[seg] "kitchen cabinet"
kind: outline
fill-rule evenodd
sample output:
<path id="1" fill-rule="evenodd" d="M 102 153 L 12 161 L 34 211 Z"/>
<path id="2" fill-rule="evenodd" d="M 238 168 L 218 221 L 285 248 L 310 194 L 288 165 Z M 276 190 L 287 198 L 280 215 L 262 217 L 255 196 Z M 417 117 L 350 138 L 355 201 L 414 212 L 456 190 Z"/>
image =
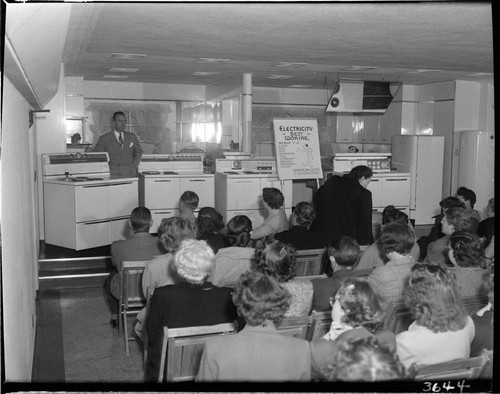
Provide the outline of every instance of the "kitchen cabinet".
<path id="1" fill-rule="evenodd" d="M 367 189 L 372 192 L 372 200 L 373 210 L 382 212 L 384 208 L 389 205 L 393 205 L 407 214 L 409 214 L 410 194 L 410 189 L 411 185 L 409 173 L 375 173 L 372 178 L 372 180 L 368 185 Z"/>
<path id="2" fill-rule="evenodd" d="M 117 240 L 124 239 L 131 211 L 138 205 L 138 198 L 137 179 L 132 178 L 80 185 L 66 182 L 48 181 L 44 182 L 45 243 L 52 244 L 72 249 L 79 250 L 108 245 Z"/>
<path id="3" fill-rule="evenodd" d="M 159 225 L 163 219 L 178 215 L 179 200 L 182 193 L 189 190 L 195 192 L 199 198 L 199 208 L 207 206 L 213 207 L 215 203 L 214 199 L 214 175 L 210 174 L 188 175 L 149 175 L 139 174 L 139 205 L 144 206 L 150 209 L 152 216 L 153 224 L 150 230 L 151 233 L 157 233 Z"/>

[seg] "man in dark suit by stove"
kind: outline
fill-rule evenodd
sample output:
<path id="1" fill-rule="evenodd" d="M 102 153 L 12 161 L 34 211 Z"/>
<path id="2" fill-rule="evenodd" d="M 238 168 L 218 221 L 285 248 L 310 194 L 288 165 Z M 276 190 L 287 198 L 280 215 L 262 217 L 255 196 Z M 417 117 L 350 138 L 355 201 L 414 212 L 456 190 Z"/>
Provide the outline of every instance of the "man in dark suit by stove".
<path id="1" fill-rule="evenodd" d="M 373 243 L 372 222 L 372 194 L 367 188 L 373 174 L 372 170 L 366 166 L 357 166 L 352 169 L 348 175 L 342 176 L 335 175 L 329 178 L 319 189 L 313 197 L 313 202 L 316 213 L 316 217 L 311 227 L 312 231 L 322 233 L 326 240 L 330 240 L 335 236 L 346 235 L 351 237 L 357 241 L 359 245 L 368 245 Z"/>
<path id="2" fill-rule="evenodd" d="M 134 133 L 126 132 L 125 129 L 127 121 L 124 112 L 118 111 L 113 114 L 114 131 L 105 134 L 100 137 L 94 148 L 94 152 L 108 152 L 109 156 L 109 161 L 110 175 L 113 177 L 133 177 L 137 176 L 137 172 L 143 151 L 138 139 Z"/>

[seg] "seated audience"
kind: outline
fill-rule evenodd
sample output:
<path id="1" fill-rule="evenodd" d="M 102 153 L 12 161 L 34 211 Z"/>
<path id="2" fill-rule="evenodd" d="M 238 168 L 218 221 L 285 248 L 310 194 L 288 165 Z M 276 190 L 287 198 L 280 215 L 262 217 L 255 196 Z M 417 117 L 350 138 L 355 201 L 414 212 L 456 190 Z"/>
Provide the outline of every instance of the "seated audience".
<path id="1" fill-rule="evenodd" d="M 341 285 L 343 279 L 352 275 L 353 267 L 359 259 L 360 252 L 360 248 L 357 242 L 349 236 L 336 236 L 330 241 L 327 250 L 332 272 L 331 276 L 327 278 L 312 279 L 311 282 L 313 286 L 313 293 L 312 310 L 321 311 L 330 310 L 331 306 L 329 301 L 330 297 L 334 297 Z"/>
<path id="2" fill-rule="evenodd" d="M 408 225 L 398 222 L 393 222 L 383 226 L 381 234 L 378 241 L 381 249 L 388 259 L 384 266 L 375 268 L 369 275 L 367 280 L 372 286 L 375 292 L 383 297 L 387 301 L 398 302 L 402 300 L 405 281 L 410 274 L 412 265 L 416 263 L 410 254 L 415 242 L 415 235 L 413 230 Z"/>
<path id="3" fill-rule="evenodd" d="M 407 379 L 408 375 L 406 370 L 395 353 L 380 343 L 376 337 L 362 337 L 343 341 L 339 344 L 330 364 L 323 373 L 328 381 L 350 381 L 354 382 L 367 381 L 373 382 L 377 381 L 400 380 Z"/>
<path id="4" fill-rule="evenodd" d="M 317 249 L 325 247 L 325 242 L 321 234 L 309 230 L 309 229 L 315 217 L 314 207 L 309 202 L 299 202 L 296 206 L 290 217 L 290 221 L 291 229 L 275 234 L 274 238 L 284 243 L 291 244 L 296 250 L 313 249 Z"/>
<path id="5" fill-rule="evenodd" d="M 332 307 L 332 323 L 329 331 L 323 338 L 310 343 L 311 354 L 312 374 L 313 379 L 325 379 L 322 372 L 328 364 L 333 362 L 333 357 L 337 353 L 341 341 L 370 337 L 376 337 L 383 346 L 394 352 L 396 348 L 395 334 L 383 328 L 383 322 L 385 317 L 382 300 L 373 290 L 369 283 L 361 279 L 346 278 L 336 295 Z"/>
<path id="6" fill-rule="evenodd" d="M 263 188 L 262 197 L 263 204 L 267 211 L 268 215 L 261 226 L 253 230 L 251 234 L 251 239 L 258 239 L 276 234 L 283 231 L 288 230 L 289 226 L 287 217 L 283 207 L 284 205 L 284 197 L 281 191 L 276 188 Z"/>
<path id="7" fill-rule="evenodd" d="M 494 213 L 495 208 L 494 207 L 494 198 L 492 198 L 488 201 L 487 212 L 487 218 L 480 222 L 477 231 L 478 236 L 484 239 L 484 244 L 485 250 L 489 246 L 494 235 L 495 222 Z"/>
<path id="8" fill-rule="evenodd" d="M 481 216 L 479 212 L 473 208 L 476 201 L 476 194 L 472 190 L 462 186 L 458 188 L 457 192 L 456 197 L 465 204 L 466 208 L 470 215 L 471 219 L 471 226 L 470 230 L 475 233 L 481 220 Z"/>
<path id="9" fill-rule="evenodd" d="M 222 215 L 213 207 L 203 207 L 199 210 L 196 222 L 197 223 L 198 235 L 197 239 L 206 241 L 216 255 L 220 248 L 224 248 L 230 245 L 229 244 L 225 236 L 221 232 L 225 226 Z"/>
<path id="10" fill-rule="evenodd" d="M 286 311 L 285 316 L 304 316 L 310 314 L 313 295 L 313 287 L 311 281 L 304 279 L 293 279 L 295 276 L 295 249 L 289 245 L 278 241 L 274 241 L 263 248 L 257 248 L 255 255 L 255 270 L 264 274 L 274 277 L 283 287 L 289 291 L 292 296 L 292 301 L 289 309 Z"/>
<path id="11" fill-rule="evenodd" d="M 199 197 L 195 192 L 191 191 L 185 191 L 181 196 L 179 202 L 179 217 L 188 218 L 191 222 L 196 223 L 196 218 L 194 215 L 195 210 L 198 208 L 199 201 Z"/>
<path id="12" fill-rule="evenodd" d="M 486 288 L 488 292 L 488 304 L 479 310 L 479 311 L 472 315 L 472 319 L 474 323 L 475 329 L 474 339 L 471 344 L 471 348 L 470 357 L 475 357 L 479 355 L 483 349 L 493 350 L 493 321 L 494 299 L 494 273 L 492 268 L 488 274 L 484 278 Z"/>
<path id="13" fill-rule="evenodd" d="M 442 220 L 442 231 L 445 235 L 445 236 L 429 244 L 427 250 L 427 255 L 424 261 L 426 263 L 431 263 L 444 265 L 445 263 L 446 246 L 452 233 L 456 231 L 469 231 L 471 227 L 471 222 L 470 215 L 465 208 L 454 207 L 446 210 Z"/>
<path id="14" fill-rule="evenodd" d="M 360 258 L 358 264 L 355 265 L 354 270 L 371 269 L 384 266 L 384 262 L 388 259 L 380 248 L 380 245 L 377 241 L 380 235 L 378 234 L 375 242 L 365 249 Z M 411 227 L 407 215 L 403 212 L 397 209 L 392 204 L 384 209 L 382 217 L 382 224 L 384 225 L 393 222 L 399 222 L 407 225 Z M 410 252 L 410 256 L 414 259 L 415 262 L 418 261 L 420 249 L 418 244 L 415 242 Z"/>
<path id="15" fill-rule="evenodd" d="M 485 292 L 483 277 L 487 271 L 483 269 L 484 251 L 481 240 L 476 234 L 465 231 L 456 231 L 451 236 L 448 243 L 448 255 L 446 260 L 448 264 L 448 269 L 454 278 L 457 289 L 461 297 L 472 296 Z"/>
<path id="16" fill-rule="evenodd" d="M 417 242 L 420 248 L 420 254 L 419 261 L 423 261 L 427 254 L 427 249 L 429 244 L 445 236 L 442 231 L 442 225 L 441 223 L 444 216 L 444 212 L 449 208 L 456 207 L 465 208 L 465 204 L 457 198 L 451 196 L 442 200 L 439 204 L 441 208 L 441 213 L 434 216 L 435 222 L 430 231 L 429 235 L 420 237 Z"/>
<path id="17" fill-rule="evenodd" d="M 239 215 L 232 218 L 227 225 L 227 239 L 230 246 L 219 250 L 215 257 L 215 263 L 214 270 L 211 276 L 211 282 L 216 285 L 234 288 L 236 285 L 242 273 L 249 271 L 255 254 L 254 241 L 249 237 L 252 230 L 252 222 L 246 215 Z"/>
<path id="18" fill-rule="evenodd" d="M 133 236 L 129 239 L 116 241 L 111 244 L 111 253 L 113 269 L 105 282 L 105 290 L 109 307 L 112 315 L 110 323 L 114 329 L 117 325 L 119 306 L 118 304 L 120 295 L 120 273 L 123 261 L 144 260 L 150 260 L 155 256 L 163 254 L 164 250 L 158 238 L 151 235 L 149 231 L 153 223 L 150 210 L 145 207 L 137 207 L 131 213 L 129 224 L 133 232 Z"/>
<path id="19" fill-rule="evenodd" d="M 156 289 L 151 300 L 150 307 L 146 321 L 146 330 L 148 338 L 148 357 L 145 369 L 146 381 L 154 381 L 157 377 L 159 372 L 163 327 L 175 328 L 218 324 L 235 321 L 237 317 L 236 309 L 232 302 L 231 295 L 232 289 L 216 287 L 206 280 L 213 266 L 214 255 L 212 250 L 205 242 L 192 239 L 187 239 L 182 242 L 174 258 L 173 266 L 180 280 L 178 284 L 163 286 Z"/>
<path id="20" fill-rule="evenodd" d="M 275 327 L 275 323 L 282 319 L 291 302 L 291 295 L 274 278 L 255 272 L 247 272 L 242 275 L 233 296 L 233 301 L 237 308 L 239 315 L 243 317 L 246 322 L 245 327 L 235 335 L 228 335 L 209 339 L 205 345 L 196 381 L 232 381 L 261 382 L 310 381 L 311 369 L 309 346 L 306 340 L 280 334 Z"/>
<path id="21" fill-rule="evenodd" d="M 172 217 L 170 218 L 164 218 L 161 223 L 158 230 L 159 237 L 162 244 L 167 253 L 153 258 L 146 266 L 142 278 L 142 288 L 144 296 L 147 297 L 149 291 L 153 292 L 158 287 L 176 283 L 180 280 L 172 266 L 173 265 L 174 255 L 181 243 L 185 239 L 195 239 L 197 230 L 195 222 L 183 217 Z M 143 335 L 143 329 L 142 327 L 145 317 L 146 308 L 143 308 L 137 316 L 137 322 L 135 327 L 135 331 L 138 337 L 142 339 Z"/>
<path id="22" fill-rule="evenodd" d="M 398 356 L 405 367 L 409 368 L 411 364 L 426 365 L 435 364 L 462 358 L 468 358 L 470 353 L 470 347 L 474 334 L 474 325 L 472 319 L 468 316 L 454 283 L 453 279 L 445 267 L 433 264 L 416 264 L 412 269 L 411 275 L 406 284 L 404 299 L 406 305 L 415 321 L 409 326 L 408 330 L 400 333 L 396 336 Z"/>

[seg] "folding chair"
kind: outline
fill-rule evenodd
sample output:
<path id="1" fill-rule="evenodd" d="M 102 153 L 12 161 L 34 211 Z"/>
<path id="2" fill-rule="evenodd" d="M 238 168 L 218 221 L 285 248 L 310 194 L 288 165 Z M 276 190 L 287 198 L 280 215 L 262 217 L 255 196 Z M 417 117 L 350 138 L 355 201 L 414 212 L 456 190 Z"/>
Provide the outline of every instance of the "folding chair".
<path id="1" fill-rule="evenodd" d="M 146 305 L 146 300 L 144 297 L 141 286 L 143 272 L 149 260 L 142 260 L 138 261 L 123 261 L 120 274 L 120 287 L 119 308 L 118 331 L 123 330 L 125 343 L 126 353 L 129 357 L 129 340 L 134 340 L 134 338 L 129 338 L 127 319 L 127 315 L 137 315 L 142 308 Z"/>
<path id="2" fill-rule="evenodd" d="M 321 338 L 329 331 L 332 321 L 331 315 L 331 311 L 322 311 L 320 312 L 313 310 L 311 315 L 312 321 L 311 327 L 308 333 L 307 338 L 310 342 Z"/>
<path id="3" fill-rule="evenodd" d="M 421 366 L 423 365 L 412 364 L 409 370 L 409 374 L 414 380 L 421 381 L 452 380 L 461 380 L 463 379 L 470 380 L 479 378 L 487 364 L 491 361 L 492 353 L 487 351 L 485 351 L 476 357 L 454 360 L 437 364 Z"/>
<path id="4" fill-rule="evenodd" d="M 403 302 L 398 302 L 394 304 L 391 301 L 388 305 L 386 313 L 386 317 L 384 323 L 384 328 L 396 334 L 397 334 L 403 331 L 406 331 L 413 320 L 413 318 L 410 311 Z"/>
<path id="5" fill-rule="evenodd" d="M 275 325 L 278 332 L 283 335 L 296 337 L 297 338 L 306 339 L 308 330 L 312 323 L 312 316 L 302 316 L 298 317 L 294 316 L 289 316 L 284 318 L 279 322 Z"/>
<path id="6" fill-rule="evenodd" d="M 227 335 L 235 333 L 236 329 L 235 323 L 224 323 L 216 325 L 179 328 L 169 329 L 166 325 L 163 329 L 163 334 L 158 383 L 163 383 L 165 377 L 165 382 L 194 381 L 199 369 L 202 354 L 205 342 L 209 338 L 221 335 Z"/>
<path id="7" fill-rule="evenodd" d="M 325 255 L 325 247 L 320 249 L 297 250 L 296 255 L 296 276 L 302 277 L 305 276 L 312 276 L 321 275 L 323 268 L 323 259 Z"/>

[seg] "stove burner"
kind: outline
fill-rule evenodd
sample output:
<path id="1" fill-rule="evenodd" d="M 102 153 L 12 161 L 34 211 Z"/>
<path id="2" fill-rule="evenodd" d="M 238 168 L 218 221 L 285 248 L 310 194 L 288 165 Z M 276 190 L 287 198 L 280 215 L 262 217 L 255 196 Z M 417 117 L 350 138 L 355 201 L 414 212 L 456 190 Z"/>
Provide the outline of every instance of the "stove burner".
<path id="1" fill-rule="evenodd" d="M 142 174 L 147 175 L 159 175 L 162 173 L 159 171 L 142 171 Z"/>

